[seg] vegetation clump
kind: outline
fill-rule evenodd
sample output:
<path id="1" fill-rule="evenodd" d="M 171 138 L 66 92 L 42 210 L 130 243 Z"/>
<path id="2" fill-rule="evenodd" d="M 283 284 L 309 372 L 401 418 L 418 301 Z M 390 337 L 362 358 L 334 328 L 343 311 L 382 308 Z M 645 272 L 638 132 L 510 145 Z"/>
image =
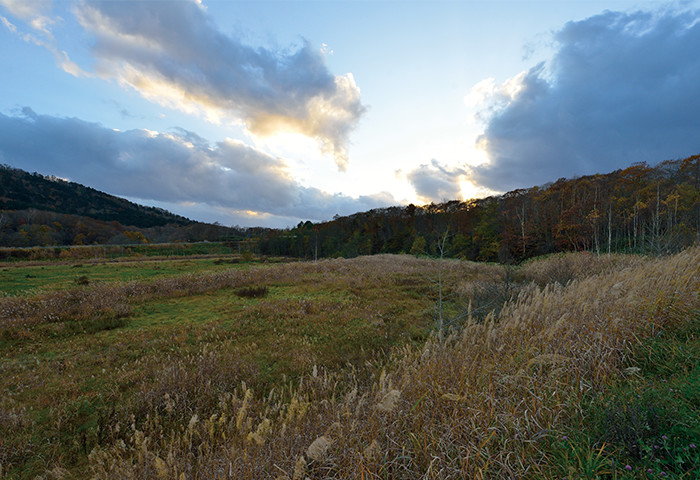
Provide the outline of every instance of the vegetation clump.
<path id="1" fill-rule="evenodd" d="M 237 296 L 247 298 L 261 298 L 266 296 L 268 292 L 268 286 L 248 286 L 237 289 L 235 292 Z"/>

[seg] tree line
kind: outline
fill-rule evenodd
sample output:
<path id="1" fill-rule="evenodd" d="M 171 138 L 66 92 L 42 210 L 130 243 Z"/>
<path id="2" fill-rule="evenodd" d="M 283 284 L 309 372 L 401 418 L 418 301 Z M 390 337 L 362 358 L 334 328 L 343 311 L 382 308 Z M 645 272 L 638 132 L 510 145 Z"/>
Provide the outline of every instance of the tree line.
<path id="1" fill-rule="evenodd" d="M 515 263 L 537 255 L 566 251 L 671 253 L 700 240 L 700 154 L 685 159 L 664 161 L 654 167 L 642 162 L 611 173 L 559 180 L 546 185 L 512 191 L 501 195 L 465 201 L 454 200 L 438 204 L 398 206 L 371 210 L 319 223 L 301 222 L 296 227 L 284 229 L 230 227 L 194 222 L 161 209 L 145 207 L 75 184 L 7 167 L 0 168 L 0 215 L 0 246 L 15 247 L 67 245 L 158 243 L 209 241 L 232 241 L 258 254 L 301 258 L 350 257 L 382 253 L 439 254 L 470 260 Z M 83 215 L 56 211 L 78 204 Z M 10 210 L 10 205 L 28 207 Z M 55 201 L 53 210 L 46 206 Z"/>
<path id="2" fill-rule="evenodd" d="M 700 240 L 700 154 L 685 159 L 664 161 L 653 167 L 641 162 L 608 174 L 599 174 L 571 179 L 561 179 L 547 185 L 512 191 L 498 196 L 465 201 L 456 201 L 420 206 L 412 205 L 371 210 L 321 223 L 302 222 L 293 229 L 260 231 L 257 248 L 260 253 L 271 255 L 287 255 L 305 258 L 344 257 L 382 253 L 436 254 L 443 235 L 448 233 L 443 252 L 451 256 L 470 260 L 515 263 L 537 255 L 566 251 L 671 253 Z"/>
<path id="3" fill-rule="evenodd" d="M 170 224 L 141 228 L 131 225 L 124 225 L 116 221 L 106 221 L 84 216 L 57 213 L 49 211 L 33 209 L 0 211 L 0 247 L 20 247 L 82 245 L 127 245 L 153 243 L 185 243 L 205 241 L 239 241 L 249 238 L 244 229 L 213 224 L 193 222 L 186 225 Z"/>

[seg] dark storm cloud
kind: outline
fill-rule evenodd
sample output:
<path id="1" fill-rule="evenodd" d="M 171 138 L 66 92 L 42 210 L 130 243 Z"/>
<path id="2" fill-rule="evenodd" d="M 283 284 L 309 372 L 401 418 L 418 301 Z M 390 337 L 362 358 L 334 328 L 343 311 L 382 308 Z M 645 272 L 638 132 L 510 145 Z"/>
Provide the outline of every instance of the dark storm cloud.
<path id="1" fill-rule="evenodd" d="M 641 12 L 629 14 L 607 12 L 582 21 L 568 23 L 555 37 L 559 49 L 550 63 L 537 65 L 519 78 L 516 86 L 512 80 L 493 95 L 487 127 L 478 142 L 487 152 L 491 163 L 473 169 L 473 178 L 482 185 L 500 191 L 538 184 L 561 177 L 611 171 L 637 161 L 657 162 L 664 159 L 677 158 L 700 152 L 700 13 L 693 12 L 651 14 Z"/>
<path id="2" fill-rule="evenodd" d="M 415 190 L 418 196 L 426 201 L 439 202 L 461 198 L 459 179 L 468 172 L 460 168 L 442 166 L 437 160 L 433 159 L 429 165 L 423 164 L 407 173 L 406 177 Z"/>
<path id="3" fill-rule="evenodd" d="M 126 6 L 120 2 L 106 1 L 84 2 L 78 4 L 75 11 L 82 26 L 95 36 L 96 42 L 93 51 L 97 61 L 97 74 L 133 88 L 150 100 L 187 111 L 199 111 L 213 120 L 222 114 L 240 118 L 253 134 L 266 135 L 282 131 L 293 131 L 314 138 L 324 151 L 333 155 L 339 168 L 345 169 L 349 136 L 365 109 L 361 102 L 359 88 L 355 85 L 352 75 L 333 76 L 328 70 L 322 53 L 305 41 L 296 49 L 276 51 L 244 45 L 240 40 L 220 33 L 202 7 L 193 1 L 133 1 Z"/>
<path id="4" fill-rule="evenodd" d="M 391 204 L 395 200 L 388 194 L 361 197 L 356 199 L 342 195 L 333 195 L 314 188 L 303 187 L 291 177 L 283 160 L 271 156 L 237 141 L 229 140 L 210 146 L 206 140 L 189 131 L 178 129 L 169 134 L 142 130 L 117 131 L 74 118 L 62 118 L 38 114 L 25 107 L 19 116 L 0 115 L 0 162 L 24 169 L 65 178 L 117 195 L 177 204 L 188 204 L 190 208 L 204 209 L 208 206 L 221 212 L 245 211 L 282 217 L 318 220 L 328 219 L 337 214 L 347 214 Z"/>

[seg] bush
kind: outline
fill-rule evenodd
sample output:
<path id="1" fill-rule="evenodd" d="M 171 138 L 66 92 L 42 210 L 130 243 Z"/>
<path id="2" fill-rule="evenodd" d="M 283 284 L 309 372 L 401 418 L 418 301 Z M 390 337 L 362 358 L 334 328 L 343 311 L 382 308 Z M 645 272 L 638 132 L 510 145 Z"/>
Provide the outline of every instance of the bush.
<path id="1" fill-rule="evenodd" d="M 523 287 L 522 283 L 517 282 L 512 269 L 507 268 L 486 280 L 479 280 L 462 284 L 458 290 L 459 295 L 465 299 L 467 312 L 473 320 L 479 323 L 483 322 L 491 313 L 494 317 L 498 316 L 506 303 L 515 299 Z"/>
<path id="2" fill-rule="evenodd" d="M 268 286 L 249 286 L 247 287 L 243 287 L 236 290 L 236 295 L 240 297 L 247 298 L 262 298 L 266 296 L 268 292 Z"/>

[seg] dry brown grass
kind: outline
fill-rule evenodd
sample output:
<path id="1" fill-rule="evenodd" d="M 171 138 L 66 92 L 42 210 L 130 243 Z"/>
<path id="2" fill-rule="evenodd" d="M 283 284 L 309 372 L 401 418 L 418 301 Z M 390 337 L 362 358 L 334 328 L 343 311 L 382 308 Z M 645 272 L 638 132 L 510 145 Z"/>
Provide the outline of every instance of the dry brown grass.
<path id="1" fill-rule="evenodd" d="M 286 384 L 261 394 L 248 385 L 235 383 L 235 360 L 220 353 L 182 359 L 167 367 L 152 389 L 143 391 L 145 406 L 129 424 L 113 423 L 106 441 L 90 453 L 90 470 L 96 479 L 188 478 L 283 479 L 327 478 L 359 479 L 550 478 L 550 461 L 542 440 L 580 421 L 582 402 L 587 394 L 601 389 L 621 375 L 629 349 L 637 342 L 673 324 L 682 322 L 700 307 L 699 247 L 668 258 L 621 260 L 588 258 L 573 278 L 539 287 L 534 283 L 520 290 L 516 299 L 481 323 L 467 322 L 460 331 L 432 337 L 422 348 L 405 347 L 394 354 L 385 371 L 370 381 L 358 381 L 349 368 L 330 372 L 316 367 L 296 385 Z M 434 262 L 403 257 L 374 257 L 282 267 L 275 275 L 296 275 L 299 271 L 328 268 L 344 272 L 342 288 L 371 284 L 381 288 L 381 278 L 391 274 L 398 282 L 410 282 L 411 275 L 425 275 L 426 270 L 436 271 Z M 532 277 L 558 269 L 559 258 L 529 264 Z M 482 272 L 477 266 L 449 262 L 444 266 L 453 275 Z M 238 276 L 234 286 L 246 284 Z"/>
<path id="2" fill-rule="evenodd" d="M 588 252 L 577 252 L 575 253 L 561 253 L 549 255 L 545 258 L 537 258 L 529 260 L 522 265 L 519 273 L 525 278 L 542 286 L 552 283 L 565 285 L 570 281 L 604 273 L 608 273 L 636 265 L 643 261 L 643 256 L 616 254 L 598 256 Z"/>
<path id="3" fill-rule="evenodd" d="M 0 396 L 0 467 L 14 478 L 30 478 L 65 468 L 79 478 L 86 474 L 87 455 L 95 445 L 104 448 L 129 438 L 124 424 L 141 428 L 158 414 L 162 431 L 176 430 L 196 415 L 202 419 L 216 412 L 223 396 L 232 395 L 243 380 L 258 399 L 273 387 L 284 390 L 280 401 L 289 401 L 294 390 L 285 378 L 294 378 L 297 385 L 299 373 L 311 372 L 315 364 L 332 369 L 345 386 L 367 379 L 392 345 L 424 341 L 430 319 L 427 313 L 435 292 L 430 277 L 438 264 L 428 260 L 386 256 L 369 259 L 323 261 L 313 264 L 278 265 L 128 283 L 94 283 L 69 291 L 0 299 L 0 389 L 8 394 Z M 256 285 L 270 287 L 265 299 L 238 298 L 237 290 Z M 475 266 L 454 261 L 444 270 L 452 272 L 453 281 Z M 258 443 L 265 434 L 264 426 L 250 437 Z M 346 362 L 356 365 L 345 373 Z"/>

